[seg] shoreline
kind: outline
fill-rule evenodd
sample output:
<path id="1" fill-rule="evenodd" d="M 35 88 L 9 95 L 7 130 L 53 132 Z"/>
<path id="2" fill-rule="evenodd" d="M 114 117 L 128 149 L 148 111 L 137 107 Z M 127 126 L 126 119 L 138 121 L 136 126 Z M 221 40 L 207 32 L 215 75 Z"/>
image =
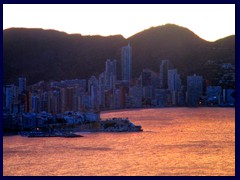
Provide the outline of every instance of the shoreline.
<path id="1" fill-rule="evenodd" d="M 234 108 L 235 110 L 235 106 L 216 106 L 210 107 L 206 106 L 198 107 L 190 107 L 184 106 L 182 107 L 157 107 L 141 108 L 132 108 L 118 109 L 106 110 L 100 111 L 100 114 L 103 114 L 112 112 L 116 112 L 125 111 L 123 112 L 130 111 L 144 110 L 151 109 L 163 109 L 178 108 L 184 108 L 191 109 L 206 108 Z"/>
<path id="2" fill-rule="evenodd" d="M 128 112 L 135 111 L 139 111 L 141 113 L 140 111 L 149 110 L 156 110 L 170 109 L 196 109 L 194 110 L 201 109 L 229 109 L 229 108 L 233 109 L 234 108 L 235 110 L 235 107 L 222 107 L 216 106 L 218 107 L 158 107 L 140 108 L 136 108 L 122 109 L 118 109 L 102 111 L 100 113 L 100 120 L 105 120 L 105 118 L 101 117 L 101 115 L 105 116 L 103 115 L 110 113 Z M 92 128 L 88 127 L 90 125 L 86 125 L 86 127 L 81 127 L 80 129 L 75 127 L 76 128 L 69 128 L 65 129 L 65 131 L 72 132 L 79 132 L 77 133 L 85 132 L 90 133 L 95 132 L 99 132 L 99 131 L 95 129 L 90 129 Z M 4 136 L 6 137 L 15 136 L 19 135 L 19 132 L 3 132 L 3 138 Z"/>

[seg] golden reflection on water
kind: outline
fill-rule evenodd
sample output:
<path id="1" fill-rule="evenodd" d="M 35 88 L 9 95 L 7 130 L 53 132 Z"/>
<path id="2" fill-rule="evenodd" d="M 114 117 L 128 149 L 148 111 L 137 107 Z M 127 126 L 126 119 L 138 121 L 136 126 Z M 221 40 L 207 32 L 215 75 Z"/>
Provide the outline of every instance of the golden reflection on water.
<path id="1" fill-rule="evenodd" d="M 101 118 L 118 117 L 127 117 L 136 125 L 142 125 L 144 131 L 131 133 L 84 133 L 84 138 L 29 138 L 17 136 L 7 137 L 3 137 L 3 176 L 11 175 L 15 176 L 22 175 L 68 175 L 99 176 L 103 175 L 110 176 L 118 175 L 163 176 L 174 176 L 183 175 L 187 176 L 218 175 L 235 175 L 235 108 L 163 108 L 161 109 L 147 109 L 105 112 L 101 114 Z"/>

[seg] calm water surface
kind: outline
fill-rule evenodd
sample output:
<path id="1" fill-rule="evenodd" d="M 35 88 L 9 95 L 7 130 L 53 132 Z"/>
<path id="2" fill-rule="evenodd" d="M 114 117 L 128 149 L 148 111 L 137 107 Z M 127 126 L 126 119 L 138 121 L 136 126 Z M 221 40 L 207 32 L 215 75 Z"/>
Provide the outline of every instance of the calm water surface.
<path id="1" fill-rule="evenodd" d="M 84 175 L 88 176 L 93 175 L 151 175 L 155 176 L 196 175 L 235 175 L 235 108 L 164 108 L 160 109 L 148 109 L 108 112 L 101 113 L 101 118 L 116 117 L 128 117 L 131 121 L 137 125 L 142 125 L 144 131 L 131 133 L 84 133 L 84 138 L 29 138 L 17 136 L 3 137 L 3 175 Z"/>

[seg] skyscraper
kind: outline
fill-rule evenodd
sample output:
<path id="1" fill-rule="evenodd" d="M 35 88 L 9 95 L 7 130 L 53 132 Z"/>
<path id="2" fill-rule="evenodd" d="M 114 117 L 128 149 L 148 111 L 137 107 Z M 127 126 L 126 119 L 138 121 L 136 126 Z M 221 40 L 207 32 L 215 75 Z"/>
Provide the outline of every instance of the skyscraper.
<path id="1" fill-rule="evenodd" d="M 48 104 L 49 104 L 48 107 L 48 112 L 55 114 L 57 114 L 61 112 L 61 97 L 60 90 L 51 90 L 53 91 L 49 91 Z"/>
<path id="2" fill-rule="evenodd" d="M 170 68 L 169 60 L 162 60 L 160 67 L 160 87 L 163 89 L 168 89 L 168 71 Z"/>
<path id="3" fill-rule="evenodd" d="M 90 108 L 95 109 L 98 107 L 98 101 L 99 103 L 98 97 L 99 99 L 98 94 L 98 80 L 95 76 L 91 76 L 89 80 L 88 81 L 88 90 L 90 97 Z"/>
<path id="4" fill-rule="evenodd" d="M 38 96 L 34 95 L 31 97 L 31 112 L 38 113 L 40 112 L 40 100 Z"/>
<path id="5" fill-rule="evenodd" d="M 112 60 L 108 59 L 105 64 L 105 84 L 107 89 L 113 89 L 115 85 L 117 78 L 117 61 L 115 59 L 111 61 Z"/>
<path id="6" fill-rule="evenodd" d="M 105 104 L 105 72 L 103 72 L 99 75 L 98 79 L 99 85 L 98 89 L 99 105 L 103 108 Z"/>
<path id="7" fill-rule="evenodd" d="M 180 76 L 177 72 L 177 69 L 172 69 L 168 70 L 168 89 L 171 91 L 179 91 L 181 87 L 181 81 Z"/>
<path id="8" fill-rule="evenodd" d="M 172 102 L 172 105 L 176 105 L 177 103 L 177 99 L 178 95 L 177 97 L 178 92 L 181 88 L 181 81 L 180 76 L 177 72 L 177 69 L 169 69 L 168 72 L 168 90 L 170 90 Z"/>
<path id="9" fill-rule="evenodd" d="M 122 80 L 126 82 L 130 82 L 130 81 L 132 77 L 132 49 L 129 43 L 128 46 L 123 47 L 122 50 L 121 54 L 122 62 Z"/>
<path id="10" fill-rule="evenodd" d="M 10 113 L 12 113 L 12 109 L 13 99 L 13 91 L 14 85 L 7 85 L 5 86 L 6 90 L 5 88 L 6 98 L 5 100 L 6 104 L 5 102 L 6 107 L 7 111 L 8 109 Z"/>
<path id="11" fill-rule="evenodd" d="M 67 111 L 71 111 L 73 110 L 73 106 L 74 92 L 74 88 L 72 87 L 67 87 L 65 88 L 61 88 L 60 92 L 61 94 L 61 111 L 62 113 Z"/>
<path id="12" fill-rule="evenodd" d="M 187 102 L 188 106 L 198 106 L 199 100 L 202 94 L 203 88 L 203 78 L 202 76 L 198 76 L 195 74 L 192 76 L 187 76 Z"/>

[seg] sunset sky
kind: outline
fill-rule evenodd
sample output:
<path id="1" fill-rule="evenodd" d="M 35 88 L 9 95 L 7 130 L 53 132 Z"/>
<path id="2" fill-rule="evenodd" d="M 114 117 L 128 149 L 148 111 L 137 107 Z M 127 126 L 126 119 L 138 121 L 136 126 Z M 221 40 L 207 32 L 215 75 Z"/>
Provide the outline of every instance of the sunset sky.
<path id="1" fill-rule="evenodd" d="M 84 35 L 101 35 L 106 36 L 110 35 L 121 34 L 126 38 L 127 38 L 149 27 L 163 25 L 167 23 L 171 23 L 186 27 L 202 38 L 209 41 L 213 41 L 230 35 L 235 34 L 235 4 L 194 4 L 190 5 L 182 4 L 120 4 L 97 4 L 99 5 L 85 4 L 70 5 L 62 4 L 42 4 L 38 5 L 34 4 L 29 5 L 25 4 L 3 4 L 3 29 L 14 27 L 53 29 L 70 33 L 78 33 Z"/>

